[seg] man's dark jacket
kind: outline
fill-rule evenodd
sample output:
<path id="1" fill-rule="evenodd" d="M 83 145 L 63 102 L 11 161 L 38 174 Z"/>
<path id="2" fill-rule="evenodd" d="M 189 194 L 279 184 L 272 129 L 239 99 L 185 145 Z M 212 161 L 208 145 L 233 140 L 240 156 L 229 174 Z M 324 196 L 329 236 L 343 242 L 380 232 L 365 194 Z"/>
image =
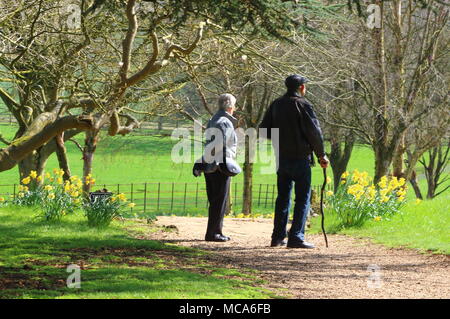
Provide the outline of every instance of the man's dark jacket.
<path id="1" fill-rule="evenodd" d="M 296 92 L 288 92 L 283 96 L 275 100 L 270 106 L 266 112 L 259 128 L 267 128 L 267 138 L 271 139 L 271 128 L 279 128 L 279 157 L 282 159 L 312 159 L 311 155 L 313 150 L 317 158 L 325 155 L 322 131 L 315 113 L 312 106 L 306 99 Z"/>

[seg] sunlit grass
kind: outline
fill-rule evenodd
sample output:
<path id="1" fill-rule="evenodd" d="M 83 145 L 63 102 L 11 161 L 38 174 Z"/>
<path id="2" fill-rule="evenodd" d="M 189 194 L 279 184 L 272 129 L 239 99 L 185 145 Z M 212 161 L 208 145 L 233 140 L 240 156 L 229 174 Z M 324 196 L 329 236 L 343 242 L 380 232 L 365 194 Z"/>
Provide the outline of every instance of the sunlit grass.
<path id="1" fill-rule="evenodd" d="M 0 288 L 0 298 L 265 298 L 275 296 L 259 286 L 260 282 L 251 271 L 235 269 L 225 269 L 210 263 L 204 258 L 205 252 L 150 240 L 141 240 L 133 238 L 131 234 L 145 235 L 152 227 L 143 222 L 131 221 L 114 221 L 110 227 L 102 230 L 89 228 L 84 218 L 79 215 L 66 216 L 61 222 L 48 223 L 36 218 L 36 209 L 5 207 L 0 209 Z M 65 286 L 68 275 L 66 268 L 70 264 L 81 265 L 81 289 L 70 289 Z"/>
<path id="2" fill-rule="evenodd" d="M 369 221 L 360 228 L 351 228 L 338 230 L 338 221 L 335 215 L 331 212 L 327 212 L 325 217 L 326 225 L 326 230 L 330 233 L 338 231 L 343 234 L 372 238 L 376 242 L 392 247 L 402 247 L 415 248 L 424 251 L 431 251 L 438 253 L 450 254 L 450 195 L 448 192 L 435 199 L 422 201 L 418 204 L 412 199 L 407 205 L 401 209 L 402 213 L 395 215 L 389 219 L 378 221 L 373 220 Z M 311 232 L 320 232 L 320 217 L 313 219 Z"/>

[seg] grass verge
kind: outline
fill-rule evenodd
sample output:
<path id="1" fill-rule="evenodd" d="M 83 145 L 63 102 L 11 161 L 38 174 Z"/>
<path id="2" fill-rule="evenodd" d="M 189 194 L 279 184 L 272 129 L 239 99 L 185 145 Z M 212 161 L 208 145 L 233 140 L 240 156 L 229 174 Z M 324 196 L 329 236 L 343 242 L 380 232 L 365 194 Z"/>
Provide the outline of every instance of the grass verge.
<path id="1" fill-rule="evenodd" d="M 371 220 L 367 222 L 360 228 L 350 228 L 337 231 L 337 220 L 334 214 L 326 213 L 325 219 L 327 232 L 332 233 L 339 233 L 359 237 L 371 238 L 375 242 L 391 247 L 405 247 L 442 254 L 450 255 L 450 237 L 449 233 L 450 225 L 450 194 L 446 193 L 432 200 L 426 200 L 417 204 L 411 201 L 401 209 L 401 213 L 394 216 L 387 220 L 383 220 L 379 221 Z M 320 217 L 313 219 L 310 232 L 316 233 L 321 232 L 320 227 Z"/>
<path id="2" fill-rule="evenodd" d="M 142 240 L 132 237 L 155 229 L 144 221 L 114 221 L 109 228 L 100 230 L 89 228 L 83 218 L 77 215 L 67 216 L 62 222 L 49 224 L 35 218 L 35 210 L 26 208 L 4 207 L 0 209 L 0 298 L 150 298 L 154 299 L 201 298 L 264 298 L 277 297 L 270 292 L 260 287 L 262 283 L 251 270 L 230 269 L 213 264 L 205 258 L 205 252 L 149 240 Z M 69 264 L 77 264 L 81 269 L 81 288 L 67 288 L 66 280 L 71 273 L 66 272 Z"/>

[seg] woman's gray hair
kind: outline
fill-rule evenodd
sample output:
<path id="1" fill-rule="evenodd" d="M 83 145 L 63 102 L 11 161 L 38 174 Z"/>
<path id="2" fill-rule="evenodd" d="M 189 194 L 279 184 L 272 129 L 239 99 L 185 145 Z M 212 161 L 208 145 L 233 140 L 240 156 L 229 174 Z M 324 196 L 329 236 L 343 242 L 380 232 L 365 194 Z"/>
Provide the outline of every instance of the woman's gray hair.
<path id="1" fill-rule="evenodd" d="M 218 106 L 220 110 L 226 110 L 235 106 L 236 100 L 236 99 L 232 94 L 224 93 L 226 94 L 221 94 L 218 99 Z"/>

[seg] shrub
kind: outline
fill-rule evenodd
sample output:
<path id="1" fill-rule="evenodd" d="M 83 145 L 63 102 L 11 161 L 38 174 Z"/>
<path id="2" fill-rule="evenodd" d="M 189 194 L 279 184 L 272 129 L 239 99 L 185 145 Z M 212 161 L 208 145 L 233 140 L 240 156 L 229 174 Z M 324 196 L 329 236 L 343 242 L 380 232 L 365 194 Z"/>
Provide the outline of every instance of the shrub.
<path id="1" fill-rule="evenodd" d="M 108 197 L 95 197 L 93 201 L 89 202 L 86 202 L 83 206 L 85 214 L 88 220 L 88 225 L 92 227 L 106 227 L 110 224 L 113 219 L 121 216 L 122 209 L 126 207 L 132 208 L 136 205 L 133 203 L 128 203 L 127 205 L 127 200 L 124 194 L 117 194 L 119 195 Z"/>
<path id="2" fill-rule="evenodd" d="M 327 209 L 335 213 L 339 222 L 338 228 L 359 227 L 363 225 L 367 220 L 372 219 L 378 221 L 382 219 L 387 219 L 394 214 L 399 213 L 400 207 L 404 204 L 407 187 L 405 183 L 405 179 L 401 178 L 383 176 L 378 184 L 374 186 L 372 178 L 368 176 L 367 172 L 360 172 L 356 169 L 351 175 L 346 171 L 342 176 L 341 183 L 335 195 L 331 192 L 327 192 Z"/>
<path id="3" fill-rule="evenodd" d="M 54 169 L 54 174 L 46 173 L 44 178 L 37 176 L 36 171 L 31 171 L 30 175 L 22 179 L 22 185 L 19 186 L 19 192 L 12 203 L 21 206 L 40 206 L 43 217 L 47 220 L 60 220 L 65 215 L 74 212 L 77 208 L 81 207 L 82 197 L 82 188 L 83 184 L 80 178 L 76 176 L 72 176 L 69 181 L 63 181 L 62 177 L 64 173 L 62 170 Z"/>

